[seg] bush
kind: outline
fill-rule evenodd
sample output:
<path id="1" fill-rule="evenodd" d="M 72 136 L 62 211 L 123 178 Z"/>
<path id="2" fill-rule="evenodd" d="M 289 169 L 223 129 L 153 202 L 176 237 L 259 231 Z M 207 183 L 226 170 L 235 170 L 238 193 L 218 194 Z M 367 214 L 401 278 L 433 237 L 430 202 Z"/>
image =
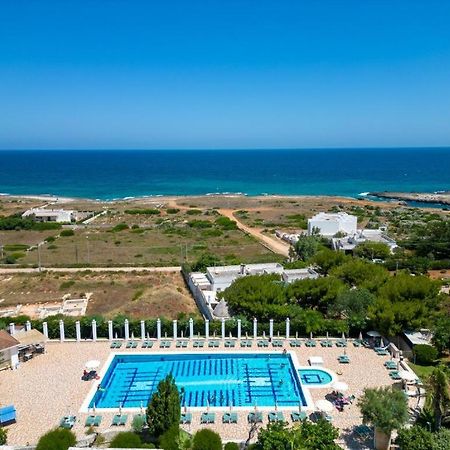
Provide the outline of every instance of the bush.
<path id="1" fill-rule="evenodd" d="M 210 228 L 212 227 L 212 223 L 208 221 L 202 220 L 192 220 L 188 222 L 188 226 L 192 228 Z"/>
<path id="2" fill-rule="evenodd" d="M 158 209 L 128 209 L 124 211 L 126 214 L 133 215 L 158 215 L 160 214 L 160 210 Z"/>
<path id="3" fill-rule="evenodd" d="M 222 444 L 220 436 L 216 433 L 208 429 L 202 429 L 195 434 L 193 440 L 193 450 L 222 450 Z"/>
<path id="4" fill-rule="evenodd" d="M 438 356 L 438 350 L 434 347 L 430 345 L 424 344 L 414 345 L 413 351 L 415 363 L 419 365 L 430 365 L 434 363 Z"/>
<path id="5" fill-rule="evenodd" d="M 167 214 L 177 214 L 180 210 L 177 208 L 169 208 L 166 210 Z"/>
<path id="6" fill-rule="evenodd" d="M 218 217 L 215 221 L 216 225 L 220 226 L 222 229 L 227 230 L 233 230 L 237 229 L 237 223 L 227 217 L 221 216 L 222 217 Z"/>
<path id="7" fill-rule="evenodd" d="M 62 290 L 68 289 L 74 285 L 76 281 L 70 280 L 61 283 L 59 289 Z"/>
<path id="8" fill-rule="evenodd" d="M 199 215 L 203 212 L 201 210 L 197 209 L 190 209 L 186 211 L 186 214 L 191 215 Z"/>
<path id="9" fill-rule="evenodd" d="M 3 428 L 0 428 L 0 445 L 5 445 L 7 442 L 7 430 Z"/>
<path id="10" fill-rule="evenodd" d="M 68 448 L 76 445 L 76 438 L 73 432 L 67 429 L 57 428 L 45 434 L 40 438 L 36 448 L 36 450 L 67 450 Z"/>
<path id="11" fill-rule="evenodd" d="M 132 422 L 132 428 L 134 432 L 140 434 L 142 431 L 146 422 L 145 417 L 141 415 L 135 415 Z"/>
<path id="12" fill-rule="evenodd" d="M 225 443 L 224 450 L 239 450 L 239 446 L 238 444 L 233 442 L 230 442 L 226 444 Z"/>
<path id="13" fill-rule="evenodd" d="M 179 445 L 178 445 L 180 434 L 180 428 L 178 424 L 174 424 L 174 425 L 170 427 L 167 431 L 160 436 L 159 441 L 159 447 L 165 450 L 179 450 Z"/>
<path id="14" fill-rule="evenodd" d="M 142 443 L 140 437 L 136 434 L 132 432 L 119 432 L 112 440 L 109 447 L 112 448 L 141 448 Z"/>
<path id="15" fill-rule="evenodd" d="M 74 231 L 70 229 L 64 229 L 66 230 L 62 230 L 60 234 L 61 237 L 67 237 L 74 236 Z"/>
<path id="16" fill-rule="evenodd" d="M 128 225 L 125 223 L 120 223 L 118 224 L 112 228 L 112 232 L 118 232 L 122 231 L 126 229 L 128 229 Z"/>

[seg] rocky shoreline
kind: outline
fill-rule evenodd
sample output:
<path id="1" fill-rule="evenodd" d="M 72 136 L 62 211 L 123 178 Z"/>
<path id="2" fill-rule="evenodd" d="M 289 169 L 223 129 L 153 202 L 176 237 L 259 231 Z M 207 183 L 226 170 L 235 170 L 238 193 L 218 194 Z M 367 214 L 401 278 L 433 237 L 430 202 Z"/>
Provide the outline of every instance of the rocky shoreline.
<path id="1" fill-rule="evenodd" d="M 384 191 L 386 192 L 371 192 L 367 195 L 384 199 L 388 199 L 404 201 L 410 201 L 426 203 L 438 203 L 446 205 L 450 205 L 450 191 L 435 193 L 414 193 L 392 192 Z"/>

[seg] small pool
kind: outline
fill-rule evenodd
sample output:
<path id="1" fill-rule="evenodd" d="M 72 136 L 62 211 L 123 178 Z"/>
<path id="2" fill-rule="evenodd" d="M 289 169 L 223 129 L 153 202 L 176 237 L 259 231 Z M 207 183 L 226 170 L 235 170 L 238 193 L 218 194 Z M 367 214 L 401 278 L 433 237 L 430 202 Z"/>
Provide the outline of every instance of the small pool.
<path id="1" fill-rule="evenodd" d="M 189 407 L 227 407 L 231 404 L 236 407 L 272 406 L 289 407 L 301 405 L 306 406 L 307 402 L 299 378 L 297 370 L 289 354 L 258 353 L 254 354 L 240 353 L 236 354 L 206 353 L 190 354 L 142 354 L 138 355 L 122 354 L 115 355 L 102 378 L 99 388 L 90 399 L 89 407 L 106 408 L 138 408 L 141 404 L 146 405 L 161 379 L 171 372 L 181 392 L 181 403 Z"/>
<path id="2" fill-rule="evenodd" d="M 302 384 L 310 386 L 320 386 L 330 384 L 333 380 L 332 374 L 327 371 L 321 369 L 311 368 L 301 369 L 298 371 Z"/>

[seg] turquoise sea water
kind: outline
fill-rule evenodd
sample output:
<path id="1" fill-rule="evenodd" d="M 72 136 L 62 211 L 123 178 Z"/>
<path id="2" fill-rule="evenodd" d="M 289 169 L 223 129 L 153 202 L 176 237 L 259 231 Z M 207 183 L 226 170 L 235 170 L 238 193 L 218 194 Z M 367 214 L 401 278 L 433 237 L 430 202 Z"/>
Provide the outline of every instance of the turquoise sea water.
<path id="1" fill-rule="evenodd" d="M 91 400 L 89 407 L 106 408 L 136 408 L 147 405 L 149 399 L 157 387 L 159 381 L 168 374 L 172 374 L 182 394 L 181 404 L 190 407 L 227 407 L 231 404 L 236 407 L 273 406 L 292 406 L 305 405 L 306 401 L 290 355 L 264 353 L 252 354 L 213 354 L 196 354 L 148 355 L 116 355 L 101 382 L 101 387 Z"/>
<path id="2" fill-rule="evenodd" d="M 131 150 L 109 151 L 0 151 L 0 193 L 21 194 L 45 194 L 102 199 L 108 199 L 154 195 L 197 195 L 211 193 L 243 193 L 248 195 L 279 194 L 291 195 L 300 194 L 334 195 L 355 196 L 362 192 L 373 191 L 412 191 L 425 192 L 443 190 L 450 190 L 450 148 L 397 149 L 268 150 L 199 150 L 141 151 Z"/>

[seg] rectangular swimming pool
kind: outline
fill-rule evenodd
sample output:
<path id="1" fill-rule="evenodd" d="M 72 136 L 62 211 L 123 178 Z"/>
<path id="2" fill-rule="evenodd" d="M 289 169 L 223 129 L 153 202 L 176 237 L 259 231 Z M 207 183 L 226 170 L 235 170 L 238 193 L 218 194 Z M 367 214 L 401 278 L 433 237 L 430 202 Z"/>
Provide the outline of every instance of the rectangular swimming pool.
<path id="1" fill-rule="evenodd" d="M 123 354 L 115 355 L 101 380 L 99 388 L 89 402 L 89 407 L 104 408 L 138 408 L 142 405 L 146 406 L 151 396 L 155 391 L 160 380 L 171 372 L 182 395 L 181 404 L 190 407 L 226 407 L 230 406 L 250 408 L 256 406 L 278 407 L 306 406 L 306 400 L 296 368 L 290 354 L 256 353 L 197 353 L 195 354 L 141 354 L 137 355 Z"/>

